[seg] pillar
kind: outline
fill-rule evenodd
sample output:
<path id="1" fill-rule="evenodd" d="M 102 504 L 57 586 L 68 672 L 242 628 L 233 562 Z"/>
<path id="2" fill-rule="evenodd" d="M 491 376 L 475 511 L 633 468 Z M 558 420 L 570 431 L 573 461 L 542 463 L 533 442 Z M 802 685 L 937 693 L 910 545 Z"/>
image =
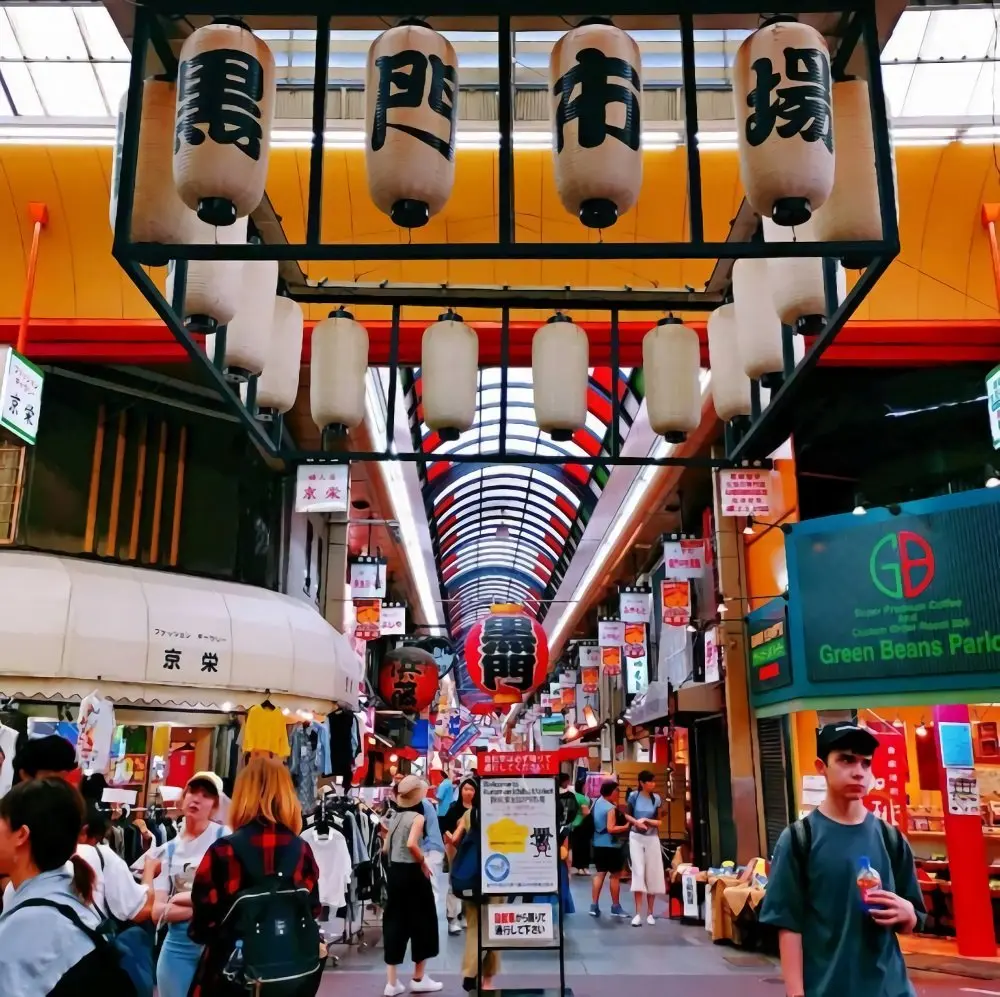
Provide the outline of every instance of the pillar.
<path id="1" fill-rule="evenodd" d="M 939 771 L 946 842 L 950 872 L 958 953 L 965 957 L 993 957 L 997 955 L 985 841 L 980 813 L 962 815 L 949 813 L 946 771 L 943 766 L 939 736 L 939 723 L 970 724 L 969 709 L 964 705 L 933 706 L 934 735 Z"/>
<path id="2" fill-rule="evenodd" d="M 330 514 L 327 540 L 326 575 L 323 588 L 325 594 L 324 617 L 334 628 L 343 633 L 347 616 L 346 596 L 348 583 L 348 559 L 349 555 L 348 538 L 348 515 L 344 513 Z"/>

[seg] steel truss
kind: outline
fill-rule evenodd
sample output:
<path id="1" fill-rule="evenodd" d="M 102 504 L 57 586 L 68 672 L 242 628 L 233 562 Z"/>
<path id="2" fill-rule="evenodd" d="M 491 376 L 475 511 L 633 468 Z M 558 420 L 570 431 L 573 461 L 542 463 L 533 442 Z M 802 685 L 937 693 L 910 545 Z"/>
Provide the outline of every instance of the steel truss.
<path id="1" fill-rule="evenodd" d="M 875 0 L 795 0 L 795 12 L 836 25 L 833 78 L 843 78 L 859 44 L 869 88 L 882 228 L 881 241 L 764 244 L 758 220 L 745 201 L 725 242 L 705 241 L 693 33 L 707 15 L 712 26 L 754 26 L 759 7 L 751 0 L 674 0 L 667 13 L 648 0 L 628 0 L 615 11 L 618 24 L 680 28 L 686 119 L 689 242 L 518 243 L 515 236 L 514 173 L 514 32 L 539 23 L 538 18 L 556 18 L 563 29 L 572 21 L 554 0 L 438 0 L 427 16 L 436 26 L 499 31 L 499 104 L 498 241 L 493 243 L 348 244 L 321 241 L 329 31 L 332 27 L 385 27 L 386 18 L 410 14 L 404 0 L 378 0 L 379 15 L 332 15 L 323 0 L 240 0 L 237 12 L 220 0 L 154 0 L 134 7 L 133 49 L 122 146 L 114 256 L 264 454 L 288 463 L 372 460 L 498 464 L 669 465 L 719 467 L 758 463 L 784 441 L 795 428 L 795 403 L 823 354 L 898 253 L 899 243 L 886 106 L 881 77 Z M 735 258 L 824 257 L 829 318 L 802 360 L 795 364 L 791 329 L 785 328 L 785 371 L 771 381 L 771 402 L 761 410 L 759 385 L 754 384 L 754 413 L 726 429 L 726 459 L 665 457 L 658 460 L 620 453 L 618 392 L 614 390 L 609 452 L 593 456 L 528 457 L 507 452 L 503 427 L 497 452 L 471 454 L 398 452 L 393 443 L 399 364 L 400 313 L 403 306 L 488 307 L 501 312 L 502 417 L 505 426 L 510 312 L 518 308 L 606 308 L 610 314 L 612 384 L 618 383 L 619 313 L 639 311 L 710 311 L 730 299 L 730 271 Z M 176 73 L 177 24 L 202 23 L 208 15 L 238 13 L 254 22 L 315 27 L 317 40 L 312 113 L 312 139 L 305 243 L 289 244 L 267 199 L 252 220 L 264 243 L 238 246 L 142 244 L 130 241 L 143 83 L 151 47 L 162 70 Z M 280 418 L 270 425 L 257 417 L 252 378 L 246 404 L 182 321 L 188 260 L 220 258 L 236 260 L 278 259 L 285 293 L 301 303 L 386 304 L 392 311 L 386 445 L 382 451 L 306 451 L 285 445 Z M 314 283 L 306 280 L 299 261 L 451 260 L 638 260 L 715 259 L 716 267 L 704 290 L 661 290 L 423 286 Z M 833 261 L 844 257 L 865 262 L 864 271 L 842 302 L 837 303 Z M 168 302 L 142 267 L 167 263 L 175 261 L 173 300 Z M 599 15 L 595 0 L 574 0 L 576 16 Z"/>

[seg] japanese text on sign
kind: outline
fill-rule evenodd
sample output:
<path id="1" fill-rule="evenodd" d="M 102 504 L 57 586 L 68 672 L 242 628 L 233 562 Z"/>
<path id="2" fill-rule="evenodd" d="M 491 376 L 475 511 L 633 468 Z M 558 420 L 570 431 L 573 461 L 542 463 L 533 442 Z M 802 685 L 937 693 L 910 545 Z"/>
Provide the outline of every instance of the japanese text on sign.
<path id="1" fill-rule="evenodd" d="M 547 775 L 556 776 L 559 772 L 559 756 L 557 752 L 492 752 L 481 756 L 479 760 L 479 771 L 481 775 L 529 775 L 536 776 Z"/>
<path id="2" fill-rule="evenodd" d="M 663 545 L 665 577 L 670 580 L 695 580 L 701 578 L 705 570 L 705 540 L 665 541 Z"/>
<path id="3" fill-rule="evenodd" d="M 556 781 L 549 775 L 540 777 L 483 778 L 481 782 L 481 834 L 482 889 L 485 894 L 552 893 L 558 891 L 558 839 L 556 823 Z"/>
<path id="4" fill-rule="evenodd" d="M 317 512 L 345 512 L 348 508 L 348 467 L 344 464 L 336 465 L 299 465 L 296 474 L 296 488 L 295 511 L 300 513 Z"/>
<path id="5" fill-rule="evenodd" d="M 598 642 L 601 647 L 619 647 L 624 643 L 625 633 L 625 625 L 623 621 L 606 620 L 598 622 Z"/>
<path id="6" fill-rule="evenodd" d="M 771 472 L 764 470 L 731 470 L 725 469 L 719 471 L 721 515 L 734 517 L 741 516 L 770 517 L 772 513 L 771 490 Z"/>
<path id="7" fill-rule="evenodd" d="M 548 904 L 497 904 L 488 906 L 489 916 L 488 940 L 493 941 L 515 940 L 529 943 L 533 941 L 542 942 L 551 941 L 555 938 L 552 906 Z"/>
<path id="8" fill-rule="evenodd" d="M 484 621 L 480 643 L 480 658 L 483 686 L 493 693 L 500 687 L 528 692 L 533 684 L 537 650 L 537 640 L 530 617 L 520 615 L 491 615 Z"/>
<path id="9" fill-rule="evenodd" d="M 691 602 L 689 581 L 671 581 L 663 580 L 661 584 L 661 599 L 662 621 L 665 625 L 677 627 L 687 626 L 691 617 Z"/>
<path id="10" fill-rule="evenodd" d="M 11 348 L 0 348 L 0 425 L 28 444 L 34 444 L 36 440 L 41 409 L 41 400 L 44 377 L 43 372 Z"/>
<path id="11" fill-rule="evenodd" d="M 650 613 L 651 594 L 648 590 L 644 592 L 620 592 L 619 597 L 619 614 L 621 621 L 627 624 L 644 624 L 649 622 Z"/>
<path id="12" fill-rule="evenodd" d="M 380 633 L 381 599 L 354 599 L 354 605 L 356 621 L 355 626 L 355 636 L 358 640 L 371 641 L 378 640 Z"/>
<path id="13" fill-rule="evenodd" d="M 639 95 L 641 91 L 640 73 L 625 60 L 608 56 L 598 48 L 588 47 L 576 53 L 576 64 L 554 83 L 552 93 L 558 100 L 555 116 L 557 153 L 562 152 L 565 143 L 564 132 L 566 125 L 575 119 L 578 123 L 578 145 L 585 149 L 598 148 L 609 136 L 636 152 L 640 145 L 641 117 Z M 614 103 L 624 106 L 623 126 L 609 124 L 608 107 Z M 624 83 L 610 83 L 610 79 L 618 79 Z"/>

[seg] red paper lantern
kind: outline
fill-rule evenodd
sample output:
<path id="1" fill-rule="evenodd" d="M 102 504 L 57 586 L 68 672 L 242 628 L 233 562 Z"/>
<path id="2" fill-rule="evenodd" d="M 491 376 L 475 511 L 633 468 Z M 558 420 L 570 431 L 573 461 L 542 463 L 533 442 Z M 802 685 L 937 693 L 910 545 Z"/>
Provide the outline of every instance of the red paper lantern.
<path id="1" fill-rule="evenodd" d="M 398 654 L 389 653 L 380 667 L 378 685 L 380 695 L 390 707 L 408 713 L 420 713 L 431 705 L 437 695 L 439 680 L 437 665 L 432 655 L 414 648 L 401 648 Z"/>
<path id="2" fill-rule="evenodd" d="M 465 656 L 468 672 L 474 683 L 492 698 L 493 704 L 507 704 L 518 703 L 542 684 L 547 677 L 549 668 L 549 650 L 546 635 L 540 624 L 519 605 L 492 605 L 489 616 L 473 625 L 465 641 Z"/>

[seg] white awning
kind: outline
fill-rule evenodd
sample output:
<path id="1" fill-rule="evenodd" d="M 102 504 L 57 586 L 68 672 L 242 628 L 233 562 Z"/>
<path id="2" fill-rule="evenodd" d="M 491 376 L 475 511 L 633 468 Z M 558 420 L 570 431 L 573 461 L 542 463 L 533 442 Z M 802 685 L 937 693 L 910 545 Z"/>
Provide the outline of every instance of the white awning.
<path id="1" fill-rule="evenodd" d="M 97 689 L 116 702 L 179 708 L 245 709 L 262 700 L 266 689 L 275 705 L 326 712 L 334 701 L 356 709 L 364 667 L 349 642 L 310 605 L 279 593 L 240 584 L 46 554 L 9 551 L 0 553 L 0 694 L 21 699 L 73 700 Z"/>

